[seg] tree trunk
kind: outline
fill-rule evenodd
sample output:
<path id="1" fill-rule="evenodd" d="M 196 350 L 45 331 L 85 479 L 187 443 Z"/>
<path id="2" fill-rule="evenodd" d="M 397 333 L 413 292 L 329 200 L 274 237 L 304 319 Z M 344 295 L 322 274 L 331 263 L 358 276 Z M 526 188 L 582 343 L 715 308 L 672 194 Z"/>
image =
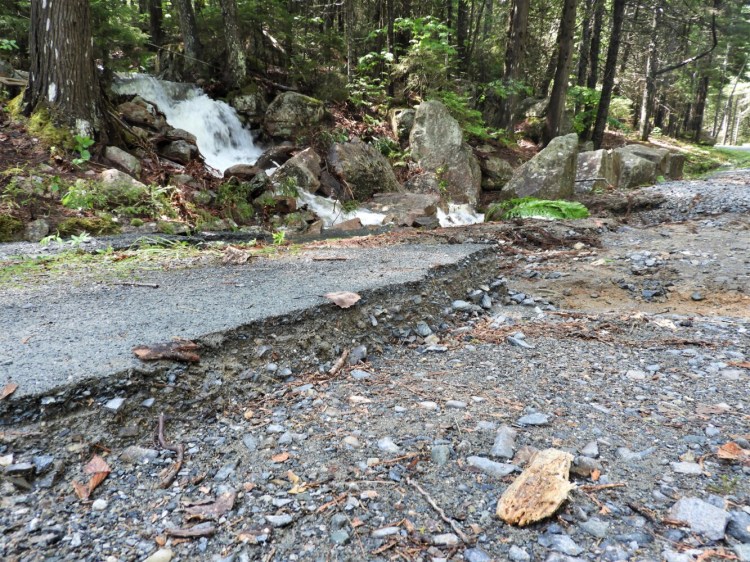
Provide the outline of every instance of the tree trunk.
<path id="1" fill-rule="evenodd" d="M 162 45 L 163 41 L 162 18 L 163 20 L 162 1 L 160 0 L 148 0 L 149 32 L 152 44 L 157 47 Z"/>
<path id="2" fill-rule="evenodd" d="M 592 30 L 591 21 L 591 16 L 593 12 L 594 0 L 586 0 L 586 6 L 582 21 L 581 41 L 580 45 L 576 77 L 576 86 L 585 86 L 589 59 L 589 55 L 591 46 L 591 34 Z"/>
<path id="3" fill-rule="evenodd" d="M 30 24 L 30 56 L 31 62 L 28 86 L 24 95 L 25 113 L 30 114 L 38 109 L 46 108 L 55 122 L 72 126 L 81 136 L 92 136 L 103 128 L 101 91 L 94 61 L 90 21 L 90 11 L 89 0 L 69 0 L 63 1 L 32 0 Z"/>
<path id="4" fill-rule="evenodd" d="M 184 47 L 184 55 L 183 68 L 184 78 L 196 78 L 200 73 L 198 69 L 201 62 L 202 52 L 203 48 L 199 37 L 195 15 L 192 4 L 192 0 L 172 0 L 173 4 L 177 10 L 179 18 L 179 25 Z"/>
<path id="5" fill-rule="evenodd" d="M 465 69 L 467 65 L 467 45 L 469 29 L 468 7 L 466 0 L 458 0 L 456 19 L 456 33 L 457 51 L 461 69 Z"/>
<path id="6" fill-rule="evenodd" d="M 237 0 L 220 0 L 222 15 L 224 23 L 225 39 L 228 56 L 227 65 L 227 73 L 231 86 L 236 88 L 242 86 L 246 79 L 247 75 L 246 61 L 243 44 L 239 27 L 237 4 Z"/>
<path id="7" fill-rule="evenodd" d="M 640 111 L 639 128 L 639 136 L 642 141 L 647 141 L 650 133 L 649 125 L 655 93 L 656 85 L 656 68 L 657 64 L 656 37 L 659 21 L 660 10 L 658 4 L 654 8 L 651 25 L 650 39 L 646 59 L 646 64 L 644 74 L 644 85 Z"/>
<path id="8" fill-rule="evenodd" d="M 554 137 L 558 136 L 567 92 L 575 27 L 576 5 L 576 0 L 564 0 L 560 26 L 556 71 L 546 118 L 542 139 L 543 145 L 546 146 Z"/>
<path id="9" fill-rule="evenodd" d="M 709 85 L 709 80 L 708 69 L 705 69 L 703 74 L 699 80 L 695 100 L 693 106 L 693 115 L 692 122 L 693 140 L 697 143 L 700 139 L 703 124 L 704 114 Z"/>
<path id="10" fill-rule="evenodd" d="M 528 26 L 529 0 L 513 0 L 510 13 L 503 79 L 504 86 L 511 90 L 516 88 L 524 62 Z M 500 118 L 496 126 L 507 129 L 513 125 L 515 108 L 518 99 L 516 95 L 508 94 L 502 102 Z"/>
<path id="11" fill-rule="evenodd" d="M 617 64 L 617 58 L 618 58 L 625 5 L 627 0 L 613 0 L 612 25 L 611 35 L 605 65 L 601 93 L 594 126 L 592 138 L 595 149 L 600 149 L 601 147 L 615 81 Z"/>
<path id="12" fill-rule="evenodd" d="M 595 89 L 598 81 L 598 73 L 601 43 L 601 37 L 604 14 L 604 0 L 596 0 L 589 56 L 590 60 L 589 65 L 589 73 L 586 86 L 591 89 Z"/>

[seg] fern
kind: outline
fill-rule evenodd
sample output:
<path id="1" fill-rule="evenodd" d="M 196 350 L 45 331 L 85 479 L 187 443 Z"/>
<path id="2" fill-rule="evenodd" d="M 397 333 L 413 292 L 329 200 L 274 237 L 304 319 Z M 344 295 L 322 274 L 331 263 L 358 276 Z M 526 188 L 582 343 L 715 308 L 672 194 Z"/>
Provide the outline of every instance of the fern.
<path id="1" fill-rule="evenodd" d="M 560 200 L 543 200 L 530 197 L 519 198 L 491 205 L 485 213 L 485 222 L 514 218 L 572 219 L 588 218 L 589 210 L 579 202 Z"/>

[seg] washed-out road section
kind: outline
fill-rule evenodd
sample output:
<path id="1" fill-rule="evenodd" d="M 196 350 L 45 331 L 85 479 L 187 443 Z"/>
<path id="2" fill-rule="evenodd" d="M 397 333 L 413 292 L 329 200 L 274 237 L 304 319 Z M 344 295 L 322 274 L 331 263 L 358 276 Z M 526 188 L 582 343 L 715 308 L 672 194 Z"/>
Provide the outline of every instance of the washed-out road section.
<path id="1" fill-rule="evenodd" d="M 256 258 L 247 264 L 158 271 L 138 279 L 138 283 L 158 285 L 156 289 L 141 285 L 131 286 L 120 284 L 123 280 L 66 286 L 58 284 L 17 291 L 3 290 L 0 298 L 0 384 L 12 380 L 18 384 L 17 397 L 53 393 L 56 389 L 96 377 L 106 377 L 143 365 L 131 352 L 135 346 L 167 342 L 175 338 L 195 339 L 232 330 L 244 325 L 326 303 L 322 295 L 332 291 L 369 291 L 422 280 L 431 268 L 454 264 L 487 247 L 479 244 L 425 245 L 416 244 L 373 248 L 332 248 L 307 250 L 297 255 L 280 258 Z"/>

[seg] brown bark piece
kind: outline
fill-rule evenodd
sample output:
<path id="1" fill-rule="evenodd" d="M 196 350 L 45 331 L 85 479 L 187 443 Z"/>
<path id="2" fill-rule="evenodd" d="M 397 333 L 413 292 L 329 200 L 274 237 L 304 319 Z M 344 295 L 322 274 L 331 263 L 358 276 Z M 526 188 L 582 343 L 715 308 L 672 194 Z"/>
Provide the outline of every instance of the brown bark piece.
<path id="1" fill-rule="evenodd" d="M 496 515 L 510 525 L 525 526 L 545 518 L 553 514 L 567 498 L 568 494 L 575 486 L 568 481 L 570 467 L 574 456 L 566 452 L 555 449 L 547 449 L 537 453 L 531 460 L 530 465 L 522 473 L 506 490 L 498 501 Z"/>
<path id="2" fill-rule="evenodd" d="M 194 352 L 200 347 L 196 343 L 185 340 L 147 346 L 140 346 L 133 349 L 133 353 L 142 361 L 166 360 L 172 360 L 184 362 L 195 363 L 199 362 L 200 358 L 199 354 Z"/>

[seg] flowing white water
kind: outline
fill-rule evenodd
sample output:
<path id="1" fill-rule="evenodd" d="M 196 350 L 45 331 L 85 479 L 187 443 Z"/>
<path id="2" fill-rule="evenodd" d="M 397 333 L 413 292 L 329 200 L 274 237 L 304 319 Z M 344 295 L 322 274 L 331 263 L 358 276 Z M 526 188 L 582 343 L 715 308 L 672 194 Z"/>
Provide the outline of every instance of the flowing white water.
<path id="1" fill-rule="evenodd" d="M 221 172 L 236 164 L 253 164 L 263 151 L 255 146 L 250 131 L 243 127 L 234 109 L 224 102 L 211 99 L 197 87 L 191 85 L 159 80 L 147 75 L 134 74 L 124 76 L 115 86 L 115 92 L 122 94 L 137 95 L 154 104 L 163 112 L 170 126 L 188 131 L 196 137 L 197 145 L 207 164 Z"/>
<path id="2" fill-rule="evenodd" d="M 363 226 L 373 226 L 382 225 L 387 215 L 373 212 L 363 208 L 347 212 L 343 212 L 341 202 L 313 194 L 300 189 L 297 199 L 299 206 L 305 206 L 323 220 L 324 226 L 327 228 L 351 219 L 359 218 Z"/>

